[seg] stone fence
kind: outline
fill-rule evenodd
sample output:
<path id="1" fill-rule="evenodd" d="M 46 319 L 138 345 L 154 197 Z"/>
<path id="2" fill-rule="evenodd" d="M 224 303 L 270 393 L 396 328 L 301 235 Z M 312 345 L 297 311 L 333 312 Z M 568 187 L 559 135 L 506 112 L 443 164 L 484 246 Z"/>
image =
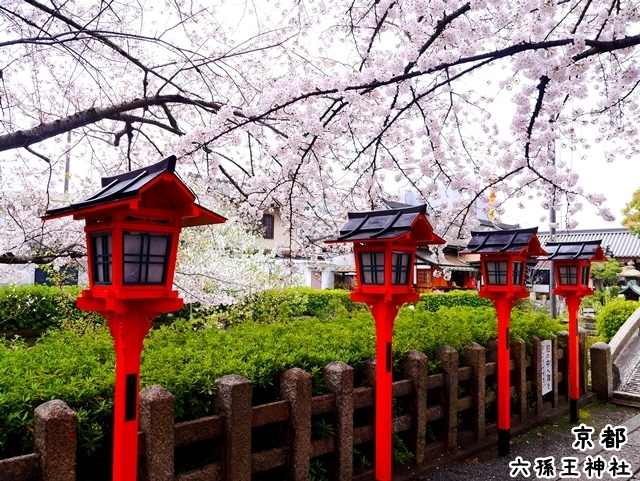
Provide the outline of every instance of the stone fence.
<path id="1" fill-rule="evenodd" d="M 326 394 L 312 396 L 312 377 L 297 367 L 284 372 L 280 380 L 280 401 L 252 406 L 252 384 L 240 375 L 227 375 L 217 380 L 214 401 L 214 416 L 174 423 L 174 397 L 162 387 L 154 386 L 141 391 L 139 432 L 140 480 L 149 481 L 252 481 L 272 479 L 310 480 L 310 471 L 321 469 L 330 480 L 370 479 L 373 441 L 375 360 L 369 360 L 365 365 L 362 387 L 354 385 L 354 368 L 341 362 L 329 363 L 322 372 Z M 402 373 L 393 383 L 394 407 L 393 431 L 413 455 L 409 465 L 414 475 L 453 454 L 492 444 L 496 438 L 496 344 L 487 349 L 475 344 L 459 352 L 449 347 L 439 348 L 435 356 L 441 368 L 438 373 L 428 374 L 427 356 L 417 351 L 410 352 L 403 365 Z M 542 395 L 542 344 L 534 338 L 528 353 L 524 341 L 512 341 L 511 348 L 512 431 L 520 432 L 568 410 L 568 377 L 566 357 L 561 346 L 566 346 L 567 332 L 552 341 L 551 392 Z M 34 453 L 0 461 L 0 481 L 75 481 L 76 415 L 63 401 L 55 400 L 39 406 L 35 411 L 34 434 Z M 587 385 L 587 365 L 586 336 L 580 335 L 581 387 L 584 395 Z M 594 370 L 594 387 L 602 384 Z M 200 464 L 184 459 L 195 454 Z"/>

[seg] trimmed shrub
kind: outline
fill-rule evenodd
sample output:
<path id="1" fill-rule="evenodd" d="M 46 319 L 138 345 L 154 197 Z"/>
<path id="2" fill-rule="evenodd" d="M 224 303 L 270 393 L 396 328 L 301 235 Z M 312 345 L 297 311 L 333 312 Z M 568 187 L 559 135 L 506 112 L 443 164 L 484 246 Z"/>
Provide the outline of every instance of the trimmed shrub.
<path id="1" fill-rule="evenodd" d="M 445 293 L 429 293 L 421 294 L 418 303 L 422 307 L 429 311 L 436 312 L 439 308 L 444 307 L 493 307 L 491 300 L 480 297 L 476 291 L 455 290 Z"/>
<path id="2" fill-rule="evenodd" d="M 81 290 L 77 287 L 52 287 L 41 285 L 10 285 L 0 288 L 0 330 L 33 329 L 48 328 L 60 325 L 63 319 L 73 320 L 85 317 L 85 313 L 75 306 L 75 301 Z"/>
<path id="3" fill-rule="evenodd" d="M 601 309 L 597 315 L 596 320 L 596 327 L 600 336 L 605 342 L 609 342 L 613 338 L 620 328 L 636 309 L 640 308 L 640 302 L 634 301 L 630 301 L 620 298 L 616 298 L 608 302 Z"/>

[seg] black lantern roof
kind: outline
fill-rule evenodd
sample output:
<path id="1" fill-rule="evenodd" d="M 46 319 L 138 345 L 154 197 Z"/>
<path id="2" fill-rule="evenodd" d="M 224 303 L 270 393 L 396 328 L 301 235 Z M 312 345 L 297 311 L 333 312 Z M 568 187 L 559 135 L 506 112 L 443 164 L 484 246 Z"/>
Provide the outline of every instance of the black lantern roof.
<path id="1" fill-rule="evenodd" d="M 607 259 L 601 247 L 601 240 L 590 240 L 592 241 L 556 242 L 549 242 L 545 245 L 545 249 L 548 253 L 547 260 L 579 260 L 606 261 Z"/>
<path id="2" fill-rule="evenodd" d="M 153 181 L 158 176 L 165 172 L 175 173 L 176 157 L 173 155 L 155 164 L 132 171 L 109 177 L 103 177 L 101 180 L 101 189 L 86 199 L 61 208 L 51 209 L 46 212 L 47 217 L 59 216 L 60 214 L 71 213 L 87 207 L 122 200 L 138 197 L 141 188 Z"/>
<path id="3" fill-rule="evenodd" d="M 476 231 L 471 233 L 472 237 L 466 248 L 459 253 L 468 254 L 481 254 L 520 253 L 532 256 L 546 255 L 546 252 L 540 247 L 540 243 L 537 237 L 537 227 L 532 228 L 500 231 Z"/>
<path id="4" fill-rule="evenodd" d="M 341 228 L 338 236 L 326 242 L 351 242 L 373 240 L 389 240 L 397 238 L 411 232 L 414 239 L 418 242 L 441 244 L 445 241 L 433 233 L 431 227 L 426 218 L 426 204 L 413 207 L 363 212 L 348 212 L 348 222 Z M 423 228 L 418 232 L 412 232 L 413 225 L 421 218 L 423 222 Z"/>

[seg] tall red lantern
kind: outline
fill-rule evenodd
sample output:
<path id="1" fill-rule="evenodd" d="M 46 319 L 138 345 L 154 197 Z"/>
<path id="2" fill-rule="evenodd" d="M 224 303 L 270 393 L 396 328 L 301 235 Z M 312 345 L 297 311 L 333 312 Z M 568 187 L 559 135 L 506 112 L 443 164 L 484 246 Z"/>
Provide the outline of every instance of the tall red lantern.
<path id="1" fill-rule="evenodd" d="M 426 205 L 415 207 L 368 212 L 348 213 L 348 221 L 342 228 L 338 237 L 327 242 L 332 243 L 353 242 L 356 267 L 357 286 L 350 296 L 354 301 L 368 303 L 375 321 L 376 329 L 376 379 L 375 402 L 375 481 L 390 481 L 392 477 L 392 340 L 394 320 L 402 303 L 418 301 L 419 296 L 414 287 L 414 266 L 417 244 L 445 244 L 444 240 L 435 234 L 425 214 Z"/>
<path id="2" fill-rule="evenodd" d="M 100 312 L 107 321 L 113 338 L 116 356 L 113 481 L 134 481 L 137 477 L 139 385 L 140 359 L 144 339 L 154 318 L 161 312 L 175 311 L 183 307 L 183 301 L 172 287 L 181 228 L 226 222 L 225 218 L 195 203 L 195 196 L 175 173 L 175 155 L 156 164 L 112 177 L 102 178 L 102 189 L 83 201 L 68 206 L 47 211 L 42 220 L 48 220 L 70 215 L 76 220 L 84 220 L 87 243 L 89 286 L 76 301 L 81 309 Z"/>
<path id="3" fill-rule="evenodd" d="M 519 299 L 528 297 L 529 293 L 525 287 L 525 278 L 527 262 L 531 257 L 546 255 L 537 237 L 537 228 L 504 231 L 472 232 L 472 237 L 466 249 L 460 254 L 480 254 L 481 269 L 483 281 L 479 290 L 479 296 L 491 299 L 494 304 L 498 318 L 497 375 L 498 437 L 498 451 L 500 456 L 505 456 L 509 453 L 511 416 L 510 403 L 510 339 L 509 332 L 510 316 L 513 305 Z"/>
<path id="4" fill-rule="evenodd" d="M 600 245 L 601 240 L 579 242 L 549 242 L 544 246 L 549 254 L 547 259 L 553 261 L 556 284 L 553 289 L 553 293 L 565 297 L 569 318 L 569 381 L 570 421 L 576 423 L 579 419 L 579 401 L 580 397 L 579 374 L 578 312 L 581 299 L 585 296 L 592 295 L 593 291 L 590 287 L 590 268 L 592 262 L 605 262 L 607 259 Z"/>

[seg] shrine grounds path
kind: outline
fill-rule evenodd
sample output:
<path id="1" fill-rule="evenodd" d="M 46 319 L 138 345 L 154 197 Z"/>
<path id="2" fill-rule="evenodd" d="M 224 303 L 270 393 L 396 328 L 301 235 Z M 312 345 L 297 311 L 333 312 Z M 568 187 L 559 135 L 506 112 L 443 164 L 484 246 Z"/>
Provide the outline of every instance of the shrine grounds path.
<path id="1" fill-rule="evenodd" d="M 565 479 L 595 480 L 626 479 L 640 480 L 640 409 L 632 407 L 610 404 L 592 403 L 580 409 L 580 422 L 576 425 L 570 423 L 568 414 L 521 435 L 512 437 L 511 451 L 508 456 L 502 457 L 497 456 L 497 447 L 493 447 L 472 455 L 466 459 L 456 460 L 432 469 L 411 481 L 470 481 L 544 479 L 558 480 Z M 614 432 L 621 433 L 620 427 L 627 426 L 627 442 L 621 446 L 619 451 L 604 448 L 600 443 L 600 434 L 610 424 Z M 583 423 L 588 428 L 594 429 L 591 439 L 595 448 L 584 451 L 572 447 L 577 437 L 571 430 Z M 611 462 L 614 455 L 619 462 L 626 461 L 631 476 L 613 477 L 605 470 L 611 468 Z M 560 476 L 563 466 L 562 458 L 577 458 L 577 477 Z M 537 459 L 553 457 L 554 469 L 543 472 L 533 470 Z M 528 477 L 521 472 L 514 477 L 509 463 L 515 464 L 516 460 L 523 465 L 530 463 Z M 589 471 L 589 455 L 594 460 L 604 459 L 606 466 L 604 472 Z M 615 468 L 613 474 L 625 473 Z M 570 468 L 569 475 L 574 471 Z"/>

